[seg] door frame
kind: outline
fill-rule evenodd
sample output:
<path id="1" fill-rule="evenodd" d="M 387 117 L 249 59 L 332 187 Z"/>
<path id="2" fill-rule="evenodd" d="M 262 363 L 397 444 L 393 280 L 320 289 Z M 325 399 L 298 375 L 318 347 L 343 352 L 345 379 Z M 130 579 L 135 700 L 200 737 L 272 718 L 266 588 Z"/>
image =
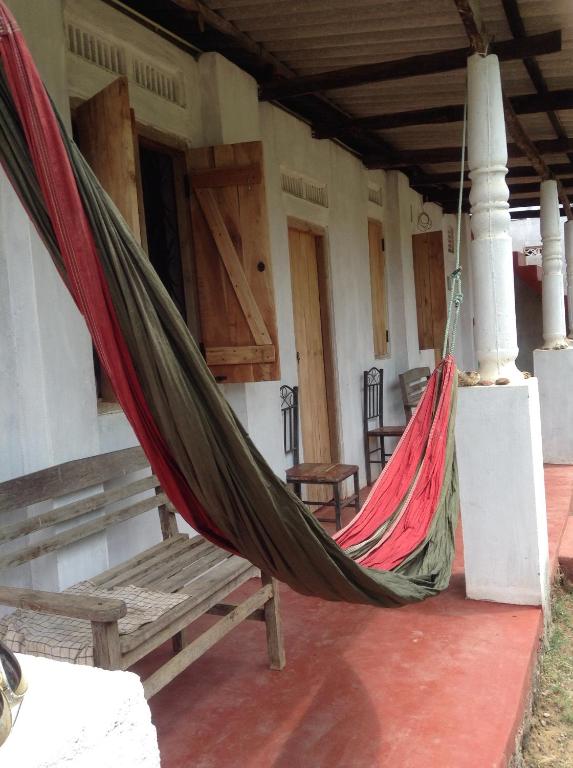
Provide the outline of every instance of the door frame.
<path id="1" fill-rule="evenodd" d="M 322 335 L 326 390 L 327 394 L 329 434 L 331 455 L 331 462 L 340 462 L 341 455 L 340 404 L 338 374 L 338 362 L 336 352 L 334 329 L 334 302 L 332 294 L 331 268 L 328 247 L 328 232 L 326 228 L 292 216 L 287 216 L 287 228 L 314 234 L 316 245 L 317 271 Z M 291 307 L 292 305 L 292 283 L 291 285 Z M 290 269 L 290 252 L 289 254 L 289 271 Z M 297 367 L 297 384 L 298 382 L 298 365 Z"/>

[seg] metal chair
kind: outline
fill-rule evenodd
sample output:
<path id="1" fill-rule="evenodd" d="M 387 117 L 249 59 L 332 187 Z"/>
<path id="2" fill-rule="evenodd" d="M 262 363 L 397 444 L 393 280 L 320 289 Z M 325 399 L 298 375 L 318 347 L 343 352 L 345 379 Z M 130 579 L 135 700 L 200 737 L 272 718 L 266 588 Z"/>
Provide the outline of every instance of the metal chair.
<path id="1" fill-rule="evenodd" d="M 418 367 L 407 371 L 399 375 L 399 379 L 406 418 L 407 422 L 411 419 L 413 411 L 417 406 L 426 387 L 428 379 L 430 378 L 430 371 L 429 367 Z"/>
<path id="2" fill-rule="evenodd" d="M 341 510 L 353 504 L 357 513 L 360 508 L 358 466 L 338 463 L 305 463 L 299 464 L 299 410 L 298 387 L 291 387 L 284 385 L 280 387 L 281 407 L 283 426 L 283 442 L 285 454 L 293 454 L 293 466 L 286 471 L 286 482 L 293 485 L 294 492 L 302 499 L 301 492 L 301 485 L 323 485 L 332 486 L 333 499 L 326 501 L 303 500 L 308 506 L 329 507 L 334 507 L 335 513 L 335 519 L 316 518 L 321 522 L 335 522 L 337 531 L 342 527 L 341 518 Z M 341 498 L 341 483 L 353 476 L 354 491 L 352 495 L 344 499 Z"/>
<path id="3" fill-rule="evenodd" d="M 385 426 L 383 422 L 383 369 L 373 368 L 363 372 L 363 393 L 364 397 L 363 410 L 363 427 L 367 484 L 372 485 L 372 477 L 371 464 L 379 464 L 384 468 L 387 458 L 392 454 L 386 450 L 385 441 L 387 437 L 399 438 L 405 430 L 405 425 Z M 378 447 L 371 449 L 370 444 L 370 438 L 378 439 Z M 377 426 L 371 427 L 371 421 L 377 421 Z M 373 454 L 379 454 L 379 458 L 373 459 Z"/>

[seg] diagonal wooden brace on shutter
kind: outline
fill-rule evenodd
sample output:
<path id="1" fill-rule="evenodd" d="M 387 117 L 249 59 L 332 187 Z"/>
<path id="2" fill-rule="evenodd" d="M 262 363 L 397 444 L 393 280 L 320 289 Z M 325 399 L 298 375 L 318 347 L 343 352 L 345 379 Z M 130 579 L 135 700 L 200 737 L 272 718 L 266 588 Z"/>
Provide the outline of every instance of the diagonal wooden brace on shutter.
<path id="1" fill-rule="evenodd" d="M 217 380 L 232 383 L 280 380 L 280 365 L 264 172 L 263 145 L 258 141 L 189 149 L 187 158 L 189 173 L 190 200 L 201 339 L 207 363 Z"/>
<path id="2" fill-rule="evenodd" d="M 256 345 L 272 345 L 272 341 L 259 308 L 254 298 L 243 269 L 237 252 L 225 224 L 212 191 L 207 188 L 197 188 L 195 193 L 212 236 L 234 289 L 254 339 Z"/>

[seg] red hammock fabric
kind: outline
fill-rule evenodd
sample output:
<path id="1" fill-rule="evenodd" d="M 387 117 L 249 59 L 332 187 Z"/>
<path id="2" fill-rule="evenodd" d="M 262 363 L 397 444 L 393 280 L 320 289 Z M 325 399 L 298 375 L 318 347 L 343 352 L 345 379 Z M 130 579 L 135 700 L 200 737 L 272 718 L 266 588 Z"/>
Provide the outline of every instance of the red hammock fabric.
<path id="1" fill-rule="evenodd" d="M 338 544 L 345 549 L 356 545 L 373 535 L 382 524 L 390 518 L 406 494 L 406 500 L 396 518 L 377 544 L 358 560 L 359 564 L 381 570 L 391 570 L 422 543 L 428 534 L 434 510 L 441 494 L 445 468 L 451 396 L 454 377 L 457 373 L 454 359 L 449 355 L 431 377 L 416 412 L 384 470 L 374 485 L 360 513 L 334 537 Z M 436 394 L 440 370 L 442 377 L 440 397 L 436 404 Z"/>

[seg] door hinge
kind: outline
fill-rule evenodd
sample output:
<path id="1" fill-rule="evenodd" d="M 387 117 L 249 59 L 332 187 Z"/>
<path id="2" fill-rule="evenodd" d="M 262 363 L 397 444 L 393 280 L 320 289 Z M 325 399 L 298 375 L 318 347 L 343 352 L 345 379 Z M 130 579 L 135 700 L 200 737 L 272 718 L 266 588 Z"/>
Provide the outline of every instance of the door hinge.
<path id="1" fill-rule="evenodd" d="M 389 330 L 386 330 L 386 342 L 389 343 L 390 341 L 390 337 Z"/>
<path id="2" fill-rule="evenodd" d="M 382 251 L 385 251 L 385 240 L 386 239 L 382 238 L 381 243 Z"/>
<path id="3" fill-rule="evenodd" d="M 191 194 L 191 187 L 189 174 L 185 173 L 183 177 L 184 190 L 184 194 L 187 199 L 189 199 Z"/>

